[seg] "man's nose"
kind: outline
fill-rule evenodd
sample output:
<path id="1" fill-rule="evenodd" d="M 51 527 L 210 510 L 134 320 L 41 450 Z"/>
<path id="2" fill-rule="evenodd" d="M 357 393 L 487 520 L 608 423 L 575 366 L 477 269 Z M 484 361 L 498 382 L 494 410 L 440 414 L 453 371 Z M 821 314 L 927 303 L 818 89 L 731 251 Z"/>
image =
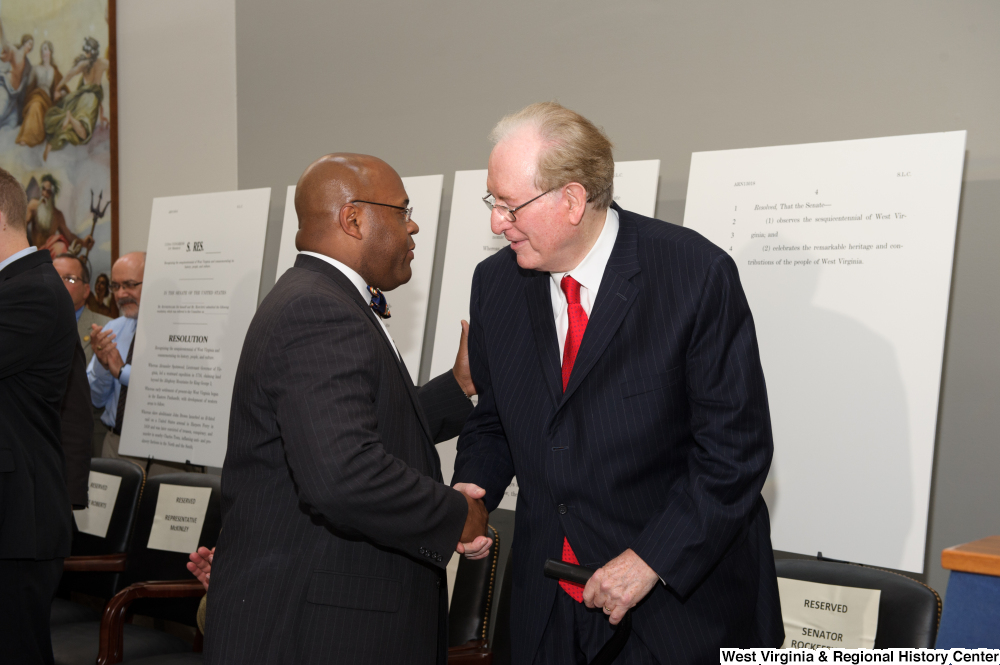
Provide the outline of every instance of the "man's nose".
<path id="1" fill-rule="evenodd" d="M 407 230 L 409 235 L 414 235 L 419 233 L 419 227 L 415 221 L 411 219 L 407 224 Z"/>
<path id="2" fill-rule="evenodd" d="M 491 215 L 490 225 L 491 223 L 491 229 L 494 235 L 501 235 L 512 226 L 505 216 L 495 210 Z"/>

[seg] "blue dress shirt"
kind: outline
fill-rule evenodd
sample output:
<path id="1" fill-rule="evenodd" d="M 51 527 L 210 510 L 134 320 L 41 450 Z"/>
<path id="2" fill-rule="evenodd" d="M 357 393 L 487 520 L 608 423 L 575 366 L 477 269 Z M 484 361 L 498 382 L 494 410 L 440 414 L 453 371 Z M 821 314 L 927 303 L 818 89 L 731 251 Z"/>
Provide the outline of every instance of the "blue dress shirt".
<path id="1" fill-rule="evenodd" d="M 128 386 L 131 366 L 127 364 L 121 370 L 119 380 L 115 378 L 109 371 L 102 366 L 95 355 L 88 366 L 87 373 L 91 391 L 93 406 L 106 409 L 100 420 L 111 429 L 115 426 L 120 390 L 122 385 Z M 124 362 L 135 334 L 137 320 L 123 316 L 109 322 L 102 330 L 110 330 L 114 332 L 117 349 Z"/>

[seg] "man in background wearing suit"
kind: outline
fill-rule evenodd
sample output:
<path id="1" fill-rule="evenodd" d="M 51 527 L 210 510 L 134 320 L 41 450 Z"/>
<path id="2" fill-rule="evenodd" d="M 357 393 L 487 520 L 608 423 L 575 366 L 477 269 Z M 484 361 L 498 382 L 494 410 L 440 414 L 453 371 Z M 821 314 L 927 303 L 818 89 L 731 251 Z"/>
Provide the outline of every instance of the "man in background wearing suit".
<path id="1" fill-rule="evenodd" d="M 103 327 L 110 319 L 87 308 L 86 302 L 90 294 L 90 274 L 84 260 L 72 254 L 63 254 L 53 259 L 53 265 L 72 299 L 77 323 L 77 332 L 82 345 L 71 371 L 68 388 L 61 411 L 62 419 L 62 433 L 66 463 L 67 484 L 74 509 L 85 509 L 88 503 L 90 459 L 100 455 L 102 442 L 108 429 L 99 420 L 104 410 L 93 406 L 87 373 L 87 366 L 94 354 L 91 343 L 92 326 Z"/>
<path id="2" fill-rule="evenodd" d="M 495 509 L 515 473 L 519 485 L 510 619 L 513 663 L 581 663 L 593 658 L 627 610 L 634 608 L 633 635 L 616 663 L 716 663 L 720 647 L 780 646 L 783 637 L 767 510 L 760 493 L 773 454 L 768 405 L 751 315 L 732 259 L 693 231 L 625 211 L 613 203 L 613 148 L 604 134 L 585 118 L 554 103 L 542 103 L 503 119 L 494 130 L 487 183 L 492 232 L 505 235 L 511 245 L 478 265 L 472 285 L 469 357 L 480 399 L 459 440 L 454 479 L 486 489 L 486 507 Z M 584 588 L 543 578 L 543 563 L 550 557 L 599 569 Z"/>
<path id="3" fill-rule="evenodd" d="M 53 259 L 53 265 L 62 279 L 72 299 L 76 315 L 77 329 L 85 354 L 85 364 L 89 364 L 93 356 L 93 349 L 91 342 L 93 332 L 92 327 L 96 325 L 98 329 L 102 329 L 111 319 L 86 307 L 86 303 L 91 294 L 90 281 L 90 273 L 83 259 L 71 254 L 62 254 Z"/>
<path id="4" fill-rule="evenodd" d="M 0 643 L 5 663 L 53 663 L 49 621 L 51 604 L 62 572 L 63 558 L 70 553 L 71 509 L 64 476 L 60 429 L 60 411 L 75 350 L 80 346 L 76 333 L 72 302 L 52 264 L 51 255 L 28 245 L 25 225 L 26 195 L 15 178 L 0 168 L 0 599 Z"/>
<path id="5" fill-rule="evenodd" d="M 435 443 L 457 435 L 472 406 L 466 396 L 474 391 L 461 351 L 454 369 L 417 390 L 381 319 L 390 316 L 383 293 L 409 280 L 417 225 L 411 220 L 407 194 L 397 173 L 383 161 L 363 155 L 333 154 L 312 164 L 299 180 L 294 201 L 300 225 L 295 244 L 301 253 L 261 304 L 249 328 L 238 367 L 233 396 L 228 448 L 223 473 L 223 526 L 213 561 L 205 650 L 207 663 L 320 663 L 444 665 L 447 654 L 447 588 L 445 568 L 453 551 L 489 547 L 481 492 L 466 494 L 443 485 Z"/>

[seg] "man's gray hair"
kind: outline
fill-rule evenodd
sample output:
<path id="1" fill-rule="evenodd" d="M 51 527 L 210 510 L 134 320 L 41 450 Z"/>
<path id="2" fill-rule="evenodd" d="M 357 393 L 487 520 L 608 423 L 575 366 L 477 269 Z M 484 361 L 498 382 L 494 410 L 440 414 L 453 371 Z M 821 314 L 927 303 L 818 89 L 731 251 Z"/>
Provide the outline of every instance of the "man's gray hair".
<path id="1" fill-rule="evenodd" d="M 612 144 L 603 131 L 581 115 L 554 102 L 535 103 L 501 119 L 490 134 L 490 140 L 496 145 L 518 130 L 527 126 L 533 128 L 547 145 L 539 155 L 535 185 L 539 190 L 546 191 L 574 182 L 581 184 L 587 192 L 587 200 L 598 210 L 606 210 L 613 201 L 614 162 Z"/>

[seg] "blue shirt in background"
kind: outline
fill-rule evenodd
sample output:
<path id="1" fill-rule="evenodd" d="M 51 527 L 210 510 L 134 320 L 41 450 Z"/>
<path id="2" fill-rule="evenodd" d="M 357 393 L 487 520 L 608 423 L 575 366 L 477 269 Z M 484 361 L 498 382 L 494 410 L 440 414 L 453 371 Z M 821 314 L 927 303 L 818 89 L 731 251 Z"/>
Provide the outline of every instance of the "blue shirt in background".
<path id="1" fill-rule="evenodd" d="M 122 385 L 128 386 L 131 366 L 126 364 L 121 371 L 119 379 L 115 379 L 113 375 L 101 365 L 95 354 L 88 367 L 87 374 L 91 390 L 92 402 L 95 407 L 103 407 L 105 411 L 100 420 L 109 428 L 113 428 L 115 424 L 120 391 Z M 112 330 L 116 337 L 114 341 L 124 363 L 135 334 L 137 320 L 123 316 L 109 322 L 102 330 Z"/>

